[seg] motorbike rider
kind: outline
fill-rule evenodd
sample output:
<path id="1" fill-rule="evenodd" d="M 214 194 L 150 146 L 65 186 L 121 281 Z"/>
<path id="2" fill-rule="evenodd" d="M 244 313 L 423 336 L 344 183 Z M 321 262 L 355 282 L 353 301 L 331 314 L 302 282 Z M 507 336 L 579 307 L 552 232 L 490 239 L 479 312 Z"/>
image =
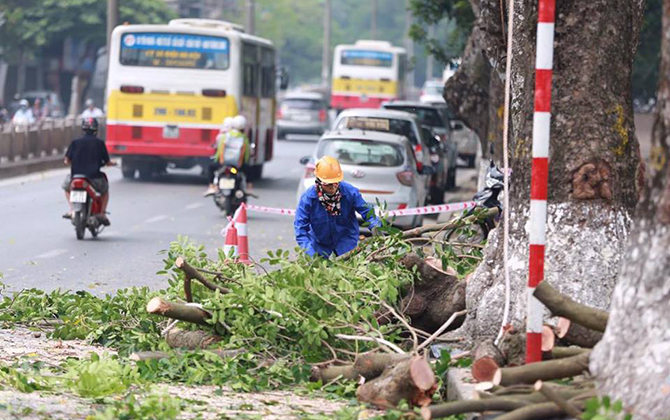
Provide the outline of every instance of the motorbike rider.
<path id="1" fill-rule="evenodd" d="M 15 113 L 12 120 L 12 124 L 19 126 L 26 126 L 34 123 L 35 119 L 34 115 L 29 103 L 27 99 L 21 99 L 19 103 L 20 107 Z"/>
<path id="2" fill-rule="evenodd" d="M 109 199 L 109 187 L 106 175 L 99 169 L 104 166 L 115 166 L 116 162 L 111 161 L 105 144 L 102 140 L 97 137 L 98 123 L 94 117 L 84 118 L 82 124 L 83 136 L 72 141 L 67 150 L 64 161 L 65 164 L 71 167 L 71 171 L 62 184 L 70 210 L 62 217 L 67 218 L 71 218 L 73 214 L 73 208 L 70 199 L 70 186 L 72 175 L 82 175 L 86 176 L 96 190 L 102 195 L 101 200 L 101 213 L 98 217 L 101 223 L 106 226 L 110 226 L 110 222 L 106 215 L 106 210 Z"/>
<path id="3" fill-rule="evenodd" d="M 230 129 L 225 133 L 219 136 L 216 151 L 213 158 L 214 162 L 210 169 L 211 172 L 210 185 L 208 189 L 204 194 L 206 196 L 213 195 L 216 191 L 216 186 L 213 184 L 214 174 L 217 169 L 224 165 L 232 165 L 240 170 L 240 174 L 244 177 L 246 173 L 250 155 L 250 145 L 249 140 L 245 133 L 247 121 L 243 115 L 236 115 L 230 122 Z M 247 185 L 251 188 L 250 184 Z"/>
<path id="4" fill-rule="evenodd" d="M 327 258 L 334 253 L 338 256 L 353 250 L 358 244 L 359 236 L 359 227 L 356 215 L 356 211 L 369 223 L 373 234 L 377 235 L 377 229 L 381 224 L 370 205 L 365 202 L 358 189 L 343 180 L 343 173 L 338 160 L 330 156 L 324 156 L 317 161 L 315 169 L 316 180 L 315 185 L 310 187 L 303 193 L 296 211 L 294 226 L 296 240 L 298 244 L 310 256 L 317 254 Z"/>
<path id="5" fill-rule="evenodd" d="M 206 196 L 212 195 L 216 192 L 216 187 L 214 184 L 214 179 L 216 170 L 220 168 L 223 162 L 218 159 L 223 157 L 216 154 L 218 153 L 219 146 L 225 139 L 225 135 L 232 129 L 232 125 L 233 117 L 226 117 L 223 121 L 222 126 L 217 136 L 216 141 L 213 145 L 215 149 L 215 154 L 211 157 L 212 161 L 209 166 L 208 171 L 209 184 L 208 188 L 203 195 Z"/>

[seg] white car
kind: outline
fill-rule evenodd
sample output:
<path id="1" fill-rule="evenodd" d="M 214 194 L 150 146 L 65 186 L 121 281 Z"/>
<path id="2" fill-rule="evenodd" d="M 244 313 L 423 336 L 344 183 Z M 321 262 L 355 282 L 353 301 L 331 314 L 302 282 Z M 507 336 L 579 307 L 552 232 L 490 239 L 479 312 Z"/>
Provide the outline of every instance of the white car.
<path id="1" fill-rule="evenodd" d="M 304 192 L 315 184 L 314 163 L 320 158 L 327 155 L 338 159 L 344 173 L 344 180 L 359 189 L 366 202 L 376 207 L 378 203 L 387 210 L 411 208 L 425 205 L 428 193 L 425 181 L 425 175 L 420 173 L 417 167 L 411 144 L 406 137 L 395 134 L 353 129 L 329 131 L 319 139 L 314 155 L 301 158 L 301 163 L 305 164 L 305 171 L 298 187 L 298 201 Z M 396 217 L 392 223 L 402 228 L 416 227 L 422 223 L 422 215 Z M 432 174 L 433 168 L 429 166 L 422 171 Z"/>
<path id="2" fill-rule="evenodd" d="M 443 96 L 444 82 L 438 79 L 433 80 L 427 80 L 424 84 L 421 91 L 421 95 L 419 99 L 420 103 L 435 104 L 442 104 L 446 103 L 446 102 Z"/>
<path id="3" fill-rule="evenodd" d="M 403 111 L 380 109 L 353 108 L 341 112 L 337 117 L 332 126 L 334 130 L 361 129 L 367 131 L 371 131 L 386 132 L 404 136 L 408 139 L 412 146 L 418 165 L 418 170 L 421 171 L 423 167 L 432 165 L 429 152 L 430 144 L 429 139 L 425 138 L 416 116 L 408 112 Z"/>

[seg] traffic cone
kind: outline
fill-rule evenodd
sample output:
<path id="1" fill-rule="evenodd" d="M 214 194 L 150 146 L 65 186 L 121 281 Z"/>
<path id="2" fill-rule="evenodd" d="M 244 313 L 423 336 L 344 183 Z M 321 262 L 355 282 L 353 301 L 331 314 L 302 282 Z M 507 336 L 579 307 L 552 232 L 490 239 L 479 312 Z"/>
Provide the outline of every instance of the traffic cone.
<path id="1" fill-rule="evenodd" d="M 224 253 L 226 256 L 230 255 L 232 248 L 232 256 L 234 257 L 238 256 L 238 239 L 237 230 L 235 226 L 235 221 L 230 218 L 230 223 L 226 230 L 225 241 L 223 248 Z"/>
<path id="2" fill-rule="evenodd" d="M 247 215 L 246 204 L 243 202 L 236 212 L 234 220 L 237 229 L 239 258 L 240 262 L 247 264 L 251 264 L 249 252 L 248 238 L 247 231 Z"/>

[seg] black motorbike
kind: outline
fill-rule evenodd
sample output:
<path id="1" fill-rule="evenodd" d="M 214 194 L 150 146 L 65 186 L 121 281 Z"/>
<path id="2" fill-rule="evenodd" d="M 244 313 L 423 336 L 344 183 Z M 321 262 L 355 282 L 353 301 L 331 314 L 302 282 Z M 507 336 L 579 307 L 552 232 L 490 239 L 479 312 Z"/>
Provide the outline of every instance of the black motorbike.
<path id="1" fill-rule="evenodd" d="M 215 171 L 214 178 L 214 183 L 216 187 L 216 191 L 214 195 L 214 202 L 221 211 L 223 211 L 225 216 L 232 216 L 241 204 L 247 202 L 247 194 L 245 190 L 246 184 L 246 178 L 242 172 L 237 167 L 224 165 Z"/>
<path id="2" fill-rule="evenodd" d="M 455 240 L 460 243 L 481 243 L 487 238 L 490 231 L 495 228 L 502 215 L 503 207 L 499 197 L 504 190 L 504 174 L 491 159 L 485 178 L 485 188 L 474 195 L 473 199 L 475 206 L 466 212 L 462 217 L 463 218 L 470 216 L 483 209 L 498 209 L 497 214 L 490 215 L 474 224 L 469 227 L 456 229 L 449 231 L 446 237 L 447 242 Z"/>

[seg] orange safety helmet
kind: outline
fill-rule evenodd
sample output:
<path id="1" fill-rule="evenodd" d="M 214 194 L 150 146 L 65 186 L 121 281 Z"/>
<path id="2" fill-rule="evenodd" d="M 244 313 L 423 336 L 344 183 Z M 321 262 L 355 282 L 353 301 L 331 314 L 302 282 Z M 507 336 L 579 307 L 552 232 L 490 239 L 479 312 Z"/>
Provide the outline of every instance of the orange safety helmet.
<path id="1" fill-rule="evenodd" d="M 315 176 L 322 182 L 326 184 L 338 183 L 343 180 L 343 173 L 338 160 L 330 156 L 324 156 L 316 162 L 315 169 Z"/>

